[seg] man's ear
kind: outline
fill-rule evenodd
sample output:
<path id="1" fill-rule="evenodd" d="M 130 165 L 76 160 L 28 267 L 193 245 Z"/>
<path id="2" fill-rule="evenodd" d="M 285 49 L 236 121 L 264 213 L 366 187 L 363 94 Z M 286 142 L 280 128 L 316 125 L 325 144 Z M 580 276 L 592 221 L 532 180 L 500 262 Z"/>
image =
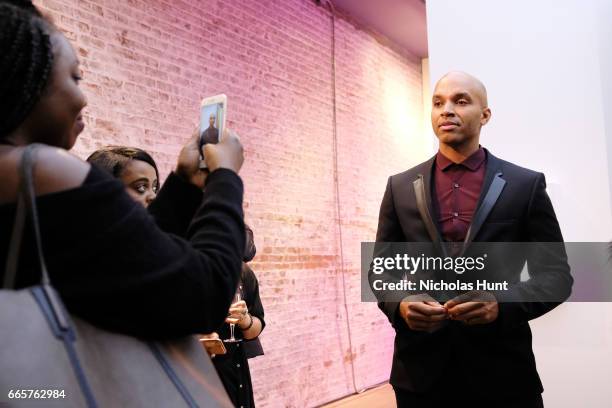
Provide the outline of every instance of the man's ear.
<path id="1" fill-rule="evenodd" d="M 481 126 L 483 126 L 487 124 L 491 117 L 491 112 L 490 108 L 486 107 L 488 108 L 484 108 L 481 114 L 481 121 L 480 119 Z"/>

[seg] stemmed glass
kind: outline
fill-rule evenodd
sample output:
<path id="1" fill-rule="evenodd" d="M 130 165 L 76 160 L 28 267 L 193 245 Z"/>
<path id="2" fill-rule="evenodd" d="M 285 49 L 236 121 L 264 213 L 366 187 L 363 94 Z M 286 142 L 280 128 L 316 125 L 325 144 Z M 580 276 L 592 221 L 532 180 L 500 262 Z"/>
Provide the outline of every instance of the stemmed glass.
<path id="1" fill-rule="evenodd" d="M 227 343 L 233 343 L 240 342 L 242 339 L 236 339 L 234 334 L 235 332 L 235 326 L 239 319 L 240 318 L 233 318 L 228 312 L 228 317 L 226 318 L 226 322 L 229 323 L 230 331 L 230 338 L 222 340 Z M 232 304 L 238 302 L 242 299 L 242 285 L 240 285 L 237 291 L 234 296 Z"/>

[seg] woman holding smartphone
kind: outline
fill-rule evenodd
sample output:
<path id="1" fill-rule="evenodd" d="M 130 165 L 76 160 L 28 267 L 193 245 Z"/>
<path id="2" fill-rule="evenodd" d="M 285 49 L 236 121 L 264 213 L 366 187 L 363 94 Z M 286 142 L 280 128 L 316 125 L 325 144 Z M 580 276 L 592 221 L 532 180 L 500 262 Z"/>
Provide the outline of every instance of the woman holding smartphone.
<path id="1" fill-rule="evenodd" d="M 204 146 L 209 173 L 206 187 L 184 238 L 163 232 L 140 205 L 129 197 L 121 183 L 102 171 L 68 153 L 84 127 L 82 111 L 88 102 L 79 87 L 81 76 L 77 56 L 68 40 L 28 2 L 8 2 L 0 0 L 0 175 L 0 264 L 6 263 L 20 182 L 19 167 L 24 148 L 31 144 L 46 144 L 36 148 L 34 178 L 43 250 L 52 283 L 71 312 L 103 328 L 151 339 L 171 338 L 188 334 L 214 331 L 224 321 L 240 275 L 245 238 L 242 207 L 243 185 L 237 174 L 243 162 L 242 146 L 236 136 L 228 132 L 219 144 Z M 41 279 L 33 238 L 28 234 L 22 243 L 16 289 L 37 284 Z M 191 159 L 178 164 L 176 174 L 196 184 L 204 179 L 199 167 L 198 135 L 196 131 L 184 150 Z M 0 269 L 0 282 L 4 277 L 4 270 Z"/>

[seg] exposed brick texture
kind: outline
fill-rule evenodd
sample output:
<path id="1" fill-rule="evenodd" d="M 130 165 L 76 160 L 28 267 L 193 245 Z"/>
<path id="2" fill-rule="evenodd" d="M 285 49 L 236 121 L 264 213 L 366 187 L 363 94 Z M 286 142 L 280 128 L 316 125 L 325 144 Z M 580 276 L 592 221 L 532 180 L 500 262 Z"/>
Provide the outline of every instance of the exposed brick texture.
<path id="1" fill-rule="evenodd" d="M 257 403 L 260 407 L 311 407 L 352 393 L 351 359 L 354 366 L 358 390 L 389 379 L 393 335 L 387 320 L 373 303 L 360 303 L 360 242 L 374 240 L 379 206 L 388 176 L 420 162 L 430 151 L 431 143 L 423 143 L 421 65 L 418 59 L 378 43 L 373 36 L 342 19 L 336 20 L 337 118 L 339 196 L 334 185 L 332 72 L 331 51 L 332 26 L 329 13 L 310 0 L 153 1 L 131 0 L 38 0 L 77 49 L 84 73 L 83 87 L 90 101 L 85 113 L 87 127 L 73 151 L 82 158 L 104 144 L 123 144 L 145 148 L 156 158 L 164 175 L 174 166 L 178 151 L 196 124 L 201 97 L 224 93 L 228 95 L 228 125 L 241 135 L 247 157 L 241 174 L 246 184 L 245 216 L 255 231 L 258 254 L 252 265 L 259 279 L 268 326 L 261 336 L 266 355 L 250 361 Z M 353 349 L 348 348 L 347 318 L 351 326 Z M 348 317 L 343 300 L 343 272 L 348 302 Z M 340 261 L 343 244 L 344 268 Z M 340 215 L 335 202 L 340 201 Z"/>

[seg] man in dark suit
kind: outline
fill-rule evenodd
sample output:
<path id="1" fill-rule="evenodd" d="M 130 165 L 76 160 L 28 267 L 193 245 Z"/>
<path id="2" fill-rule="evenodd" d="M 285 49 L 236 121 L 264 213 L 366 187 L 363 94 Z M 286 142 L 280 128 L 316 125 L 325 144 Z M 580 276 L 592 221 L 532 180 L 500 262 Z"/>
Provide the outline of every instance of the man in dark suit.
<path id="1" fill-rule="evenodd" d="M 534 251 L 530 254 L 512 254 L 497 263 L 500 268 L 511 264 L 510 288 L 505 295 L 470 291 L 440 302 L 427 294 L 406 296 L 401 302 L 380 300 L 379 306 L 387 316 L 396 332 L 391 380 L 399 407 L 469 406 L 474 407 L 541 407 L 543 388 L 536 369 L 528 321 L 546 313 L 568 297 L 573 283 L 564 249 L 555 251 Z M 465 73 L 451 72 L 437 82 L 432 101 L 432 125 L 439 142 L 439 151 L 433 158 L 411 169 L 389 178 L 380 211 L 376 242 L 433 242 L 439 248 L 455 245 L 464 251 L 474 242 L 562 242 L 563 238 L 547 190 L 544 175 L 497 158 L 479 144 L 480 130 L 491 118 L 485 87 L 479 80 Z M 556 292 L 553 300 L 536 302 L 524 294 Z M 526 261 L 529 268 L 530 279 L 521 283 L 519 274 Z"/>
<path id="2" fill-rule="evenodd" d="M 212 112 L 209 117 L 209 127 L 202 132 L 201 141 L 201 145 L 211 143 L 215 144 L 219 142 L 219 130 L 215 127 L 216 115 Z"/>

